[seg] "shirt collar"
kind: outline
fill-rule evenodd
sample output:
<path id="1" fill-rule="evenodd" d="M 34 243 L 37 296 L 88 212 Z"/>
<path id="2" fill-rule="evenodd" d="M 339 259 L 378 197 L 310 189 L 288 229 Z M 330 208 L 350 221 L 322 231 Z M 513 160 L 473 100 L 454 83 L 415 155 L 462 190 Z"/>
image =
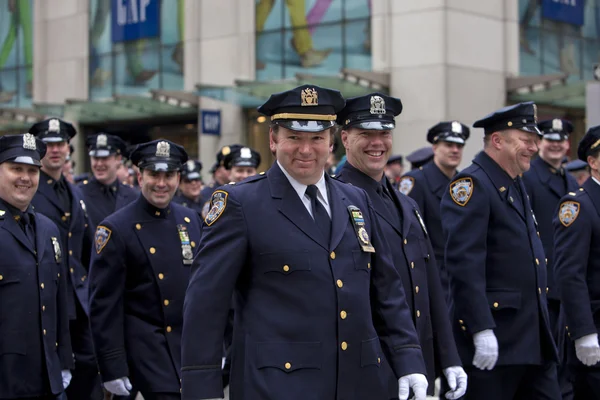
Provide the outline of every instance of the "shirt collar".
<path id="1" fill-rule="evenodd" d="M 600 181 L 594 177 L 592 176 L 591 178 L 599 185 L 600 185 Z"/>
<path id="2" fill-rule="evenodd" d="M 303 199 L 306 193 L 307 185 L 303 184 L 299 182 L 290 175 L 281 164 L 278 159 L 277 161 L 278 165 L 300 198 Z M 319 180 L 315 185 L 318 190 L 318 195 L 320 199 L 325 205 L 329 205 L 327 193 L 326 182 L 324 172 Z"/>

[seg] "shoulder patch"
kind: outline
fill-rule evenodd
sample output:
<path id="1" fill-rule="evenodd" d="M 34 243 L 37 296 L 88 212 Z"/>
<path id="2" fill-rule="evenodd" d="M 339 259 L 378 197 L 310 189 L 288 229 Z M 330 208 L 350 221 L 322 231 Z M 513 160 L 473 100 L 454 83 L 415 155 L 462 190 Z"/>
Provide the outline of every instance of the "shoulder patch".
<path id="1" fill-rule="evenodd" d="M 110 238 L 112 233 L 111 229 L 101 225 L 99 225 L 96 230 L 95 237 L 95 246 L 97 254 L 99 255 L 108 242 Z"/>
<path id="2" fill-rule="evenodd" d="M 209 206 L 210 208 L 204 220 L 207 226 L 211 226 L 222 215 L 225 210 L 227 202 L 228 193 L 222 190 L 218 190 L 213 193 Z"/>
<path id="3" fill-rule="evenodd" d="M 467 177 L 455 180 L 451 183 L 449 187 L 450 194 L 453 201 L 460 206 L 466 206 L 470 199 L 472 195 L 474 187 L 472 179 L 473 178 Z"/>
<path id="4" fill-rule="evenodd" d="M 559 212 L 558 216 L 561 223 L 566 227 L 570 226 L 577 218 L 580 210 L 580 203 L 573 201 L 565 201 L 560 205 Z"/>
<path id="5" fill-rule="evenodd" d="M 407 176 L 403 176 L 405 177 L 402 177 L 399 183 L 399 187 L 398 189 L 402 194 L 407 195 L 411 192 L 413 188 L 415 183 L 415 179 L 413 177 Z"/>

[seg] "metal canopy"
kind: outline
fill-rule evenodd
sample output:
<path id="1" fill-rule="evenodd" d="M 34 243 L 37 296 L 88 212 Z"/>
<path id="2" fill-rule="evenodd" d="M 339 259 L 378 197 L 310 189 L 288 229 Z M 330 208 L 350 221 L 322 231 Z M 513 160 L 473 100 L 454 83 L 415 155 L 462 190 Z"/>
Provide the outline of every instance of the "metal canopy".
<path id="1" fill-rule="evenodd" d="M 201 84 L 197 85 L 198 95 L 226 102 L 233 103 L 245 108 L 256 108 L 265 102 L 271 94 L 285 91 L 304 84 L 312 84 L 338 90 L 347 98 L 368 94 L 377 91 L 385 93 L 389 93 L 389 74 L 355 70 L 344 69 L 336 76 L 322 76 L 306 74 L 296 74 L 294 78 L 276 81 L 253 81 L 237 80 L 233 86 L 205 85 Z"/>
<path id="2" fill-rule="evenodd" d="M 568 82 L 569 74 L 554 74 L 552 75 L 530 76 L 511 78 L 507 78 L 507 100 L 512 103 L 527 101 L 533 101 L 537 104 L 542 105 L 578 109 L 584 110 L 586 106 L 585 103 L 585 91 L 586 81 L 580 80 Z"/>

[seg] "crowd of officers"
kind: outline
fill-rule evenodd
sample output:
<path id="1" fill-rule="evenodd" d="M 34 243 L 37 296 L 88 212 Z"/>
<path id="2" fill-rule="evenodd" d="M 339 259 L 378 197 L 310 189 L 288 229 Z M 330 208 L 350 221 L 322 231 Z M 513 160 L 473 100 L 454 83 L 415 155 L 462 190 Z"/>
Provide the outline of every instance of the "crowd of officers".
<path id="1" fill-rule="evenodd" d="M 402 113 L 402 100 L 378 93 L 344 100 L 340 92 L 308 84 L 272 96 L 257 110 L 270 119 L 269 142 L 276 160 L 266 172 L 256 173 L 262 156 L 251 148 L 237 144 L 222 147 L 211 170 L 214 181 L 203 187 L 200 161 L 189 159 L 184 147 L 163 138 L 129 148 L 118 136 L 101 133 L 85 138 L 93 174 L 73 183 L 70 140 L 78 133 L 72 124 L 56 117 L 34 124 L 27 134 L 0 136 L 0 379 L 0 399 L 42 399 L 97 400 L 106 395 L 125 400 L 140 392 L 146 400 L 202 399 L 263 400 L 423 400 L 434 393 L 434 381 L 441 377 L 440 399 L 600 399 L 600 282 L 600 127 L 591 127 L 577 146 L 578 159 L 565 164 L 573 125 L 561 118 L 538 122 L 536 105 L 528 101 L 500 109 L 475 122 L 472 127 L 483 129 L 483 149 L 466 169 L 457 171 L 471 128 L 458 121 L 439 122 L 426 133 L 430 145 L 407 156 L 413 168 L 404 174 L 401 155 L 391 155 L 396 117 Z M 338 166 L 329 165 L 335 139 L 344 146 L 346 157 Z"/>

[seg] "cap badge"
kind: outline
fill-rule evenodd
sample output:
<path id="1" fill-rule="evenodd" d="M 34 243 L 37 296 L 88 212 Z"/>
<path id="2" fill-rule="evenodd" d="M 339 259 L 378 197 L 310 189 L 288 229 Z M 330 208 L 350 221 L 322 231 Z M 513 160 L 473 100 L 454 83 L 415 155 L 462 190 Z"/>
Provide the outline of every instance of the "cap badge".
<path id="1" fill-rule="evenodd" d="M 561 119 L 553 119 L 552 123 L 552 127 L 553 131 L 562 131 L 563 129 L 563 124 Z"/>
<path id="2" fill-rule="evenodd" d="M 250 149 L 246 147 L 242 148 L 241 147 L 240 153 L 240 157 L 245 159 L 249 159 L 252 158 L 252 154 Z"/>
<path id="3" fill-rule="evenodd" d="M 51 119 L 49 122 L 49 126 L 48 130 L 52 132 L 56 132 L 59 133 L 60 131 L 60 123 L 58 119 Z"/>
<path id="4" fill-rule="evenodd" d="M 107 143 L 108 141 L 107 136 L 104 134 L 100 134 L 97 136 L 96 145 L 98 147 L 107 147 L 108 143 Z"/>
<path id="5" fill-rule="evenodd" d="M 370 109 L 370 113 L 373 114 L 381 115 L 386 113 L 386 109 L 385 102 L 383 98 L 379 96 L 371 96 L 370 101 L 371 105 Z"/>
<path id="6" fill-rule="evenodd" d="M 195 162 L 192 160 L 188 160 L 186 164 L 187 166 L 188 171 L 193 171 L 195 168 Z"/>
<path id="7" fill-rule="evenodd" d="M 158 157 L 170 157 L 170 145 L 167 141 L 162 141 L 157 143 L 156 151 L 155 155 Z"/>
<path id="8" fill-rule="evenodd" d="M 23 135 L 23 148 L 29 150 L 36 150 L 36 141 L 35 137 L 31 134 L 27 133 Z"/>
<path id="9" fill-rule="evenodd" d="M 315 88 L 306 88 L 301 91 L 301 106 L 317 106 L 318 104 L 318 94 Z"/>
<path id="10" fill-rule="evenodd" d="M 459 122 L 455 121 L 453 122 L 452 123 L 452 128 L 451 128 L 453 133 L 462 134 L 463 132 L 462 126 Z"/>

